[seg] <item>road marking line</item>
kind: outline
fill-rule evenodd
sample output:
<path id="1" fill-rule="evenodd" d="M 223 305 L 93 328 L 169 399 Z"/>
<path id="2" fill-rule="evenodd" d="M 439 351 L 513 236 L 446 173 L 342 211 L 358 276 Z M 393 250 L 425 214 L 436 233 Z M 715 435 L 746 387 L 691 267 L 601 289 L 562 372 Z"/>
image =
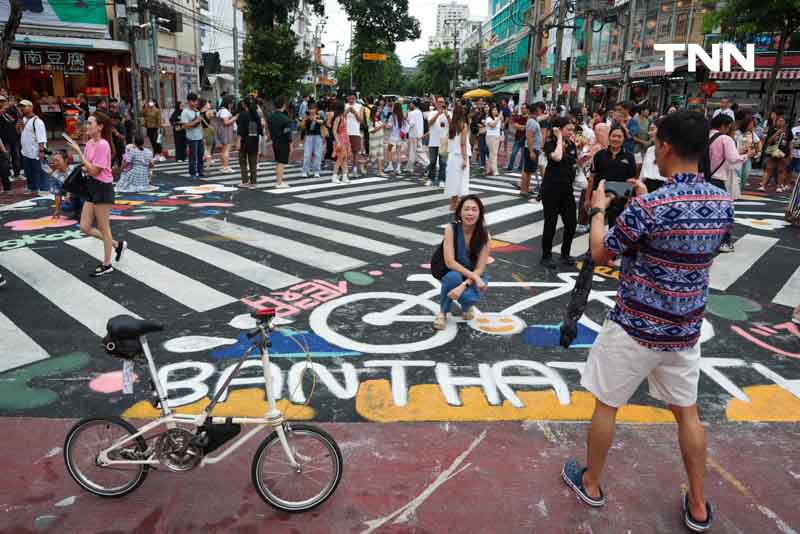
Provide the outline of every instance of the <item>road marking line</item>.
<path id="1" fill-rule="evenodd" d="M 314 199 L 347 194 L 357 192 L 377 190 L 393 188 L 400 186 L 411 185 L 405 183 L 399 184 L 395 182 L 382 184 L 351 187 L 348 187 L 348 184 L 340 184 L 344 187 L 340 189 L 336 189 L 314 193 L 298 195 L 298 198 L 303 199 Z"/>
<path id="2" fill-rule="evenodd" d="M 14 324 L 7 316 L 0 312 L 0 373 L 49 358 L 48 352 L 39 345 L 23 331 Z"/>
<path id="3" fill-rule="evenodd" d="M 800 304 L 800 268 L 799 266 L 772 300 L 773 303 L 779 304 L 791 307 L 795 307 Z"/>
<path id="4" fill-rule="evenodd" d="M 291 194 L 297 192 L 318 190 L 338 187 L 342 184 L 337 184 L 329 181 L 326 184 L 312 185 L 297 187 L 292 187 L 284 189 L 277 189 L 268 191 L 269 193 L 282 195 L 285 194 Z M 351 184 L 372 183 L 386 180 L 385 178 L 377 177 L 372 177 L 370 178 L 365 178 L 353 180 L 350 181 Z"/>
<path id="5" fill-rule="evenodd" d="M 416 187 L 409 187 L 401 188 L 391 191 L 361 195 L 325 201 L 328 204 L 339 206 L 347 205 L 401 196 L 429 191 L 431 189 L 426 186 L 418 186 Z"/>
<path id="6" fill-rule="evenodd" d="M 147 227 L 131 230 L 131 233 L 148 240 L 199 260 L 249 281 L 271 289 L 276 289 L 300 283 L 302 279 L 225 250 L 158 227 Z"/>
<path id="7" fill-rule="evenodd" d="M 746 234 L 735 242 L 735 252 L 718 255 L 714 260 L 710 272 L 710 288 L 725 291 L 732 285 L 754 265 L 771 247 L 777 243 L 779 239 L 750 234 Z"/>
<path id="8" fill-rule="evenodd" d="M 708 456 L 707 460 L 709 465 L 716 471 L 729 483 L 738 491 L 743 495 L 747 497 L 752 497 L 752 496 L 748 488 L 732 474 L 724 468 L 712 457 Z"/>
<path id="9" fill-rule="evenodd" d="M 234 215 L 270 225 L 274 225 L 294 231 L 307 234 L 340 244 L 373 252 L 387 256 L 391 256 L 407 252 L 408 249 L 383 242 L 367 238 L 362 235 L 354 234 L 274 214 L 255 210 L 234 213 Z"/>
<path id="10" fill-rule="evenodd" d="M 496 187 L 487 185 L 483 185 L 481 182 L 471 183 L 476 181 L 474 179 L 470 184 L 470 189 L 477 189 L 481 190 L 501 192 L 511 194 L 515 194 L 519 195 L 519 193 L 516 189 Z"/>
<path id="11" fill-rule="evenodd" d="M 433 202 L 440 202 L 447 203 L 448 199 L 442 192 L 439 192 L 431 195 L 400 200 L 364 207 L 359 209 L 372 213 L 380 213 Z"/>
<path id="12" fill-rule="evenodd" d="M 276 235 L 267 233 L 213 218 L 202 218 L 182 222 L 183 223 L 208 232 L 226 237 L 280 256 L 333 273 L 346 271 L 362 267 L 366 263 L 360 260 L 322 249 Z"/>
<path id="13" fill-rule="evenodd" d="M 123 314 L 138 316 L 66 271 L 58 267 L 30 249 L 23 248 L 0 253 L 0 264 L 10 272 L 18 277 L 68 315 L 100 337 L 106 335 L 106 322 L 112 317 Z"/>
<path id="14" fill-rule="evenodd" d="M 198 312 L 205 312 L 237 301 L 238 300 L 179 272 L 173 270 L 130 249 L 126 249 L 122 261 L 114 264 L 115 269 L 128 275 L 137 281 Z M 102 262 L 103 256 L 103 243 L 92 237 L 66 241 L 68 244 Z M 81 296 L 75 296 L 80 300 Z"/>
<path id="15" fill-rule="evenodd" d="M 590 234 L 589 232 L 574 237 L 571 246 L 571 250 L 570 254 L 574 256 L 578 253 L 578 255 L 588 251 L 590 239 Z M 561 248 L 561 242 L 552 248 L 552 252 L 559 253 Z"/>
<path id="16" fill-rule="evenodd" d="M 438 245 L 442 239 L 441 234 L 417 230 L 406 226 L 398 225 L 375 219 L 315 206 L 299 203 L 294 203 L 280 206 L 280 208 L 302 214 L 343 224 L 357 227 L 362 230 L 366 229 L 370 231 L 387 234 L 397 238 L 432 245 Z"/>
<path id="17" fill-rule="evenodd" d="M 448 205 L 412 213 L 400 216 L 399 219 L 409 220 L 414 222 L 418 222 L 444 216 L 450 216 L 451 212 Z M 489 197 L 481 198 L 482 202 L 485 207 L 491 205 L 519 199 L 518 197 L 503 195 L 498 195 Z"/>

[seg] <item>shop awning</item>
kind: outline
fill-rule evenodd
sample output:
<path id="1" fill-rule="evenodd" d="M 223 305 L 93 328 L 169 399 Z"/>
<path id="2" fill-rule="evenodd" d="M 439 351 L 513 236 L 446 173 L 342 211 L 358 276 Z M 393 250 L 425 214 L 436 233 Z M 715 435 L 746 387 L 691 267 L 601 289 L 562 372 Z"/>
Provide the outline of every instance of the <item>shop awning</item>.
<path id="1" fill-rule="evenodd" d="M 518 94 L 523 88 L 527 87 L 527 82 L 512 82 L 508 83 L 504 83 L 497 86 L 491 88 L 492 92 L 496 94 L 502 93 L 507 94 Z"/>
<path id="2" fill-rule="evenodd" d="M 611 73 L 587 75 L 587 81 L 594 82 L 604 81 L 611 80 L 617 80 L 622 78 L 622 74 L 618 72 L 616 73 Z"/>
<path id="3" fill-rule="evenodd" d="M 709 78 L 714 79 L 749 80 L 756 80 L 769 79 L 772 73 L 771 70 L 764 69 L 762 70 L 756 70 L 752 72 L 744 71 L 718 72 L 709 72 Z M 778 71 L 777 78 L 781 80 L 800 80 L 800 69 L 784 69 Z"/>

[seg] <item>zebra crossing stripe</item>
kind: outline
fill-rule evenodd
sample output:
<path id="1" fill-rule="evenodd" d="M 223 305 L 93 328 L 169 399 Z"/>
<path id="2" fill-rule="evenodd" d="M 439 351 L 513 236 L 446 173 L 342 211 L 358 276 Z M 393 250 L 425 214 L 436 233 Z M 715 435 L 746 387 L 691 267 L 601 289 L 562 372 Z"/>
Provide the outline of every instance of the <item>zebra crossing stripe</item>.
<path id="1" fill-rule="evenodd" d="M 543 234 L 544 224 L 544 220 L 541 220 L 534 223 L 526 225 L 492 236 L 495 239 L 516 244 L 520 244 L 538 237 Z M 562 228 L 562 224 L 560 218 L 559 218 L 556 229 Z"/>
<path id="2" fill-rule="evenodd" d="M 238 300 L 183 274 L 173 270 L 132 250 L 128 249 L 125 253 L 122 261 L 114 264 L 114 269 L 129 275 L 136 280 L 163 294 L 169 298 L 197 312 L 205 312 L 237 301 Z M 69 245 L 76 248 L 101 261 L 103 257 L 103 243 L 92 237 L 66 241 Z"/>
<path id="3" fill-rule="evenodd" d="M 112 317 L 123 314 L 139 317 L 132 312 L 85 283 L 28 248 L 22 248 L 0 253 L 0 265 L 25 282 L 57 307 L 90 330 L 96 335 L 101 337 L 106 335 L 106 322 Z"/>
<path id="4" fill-rule="evenodd" d="M 725 291 L 754 265 L 770 248 L 777 243 L 779 239 L 750 234 L 746 234 L 735 242 L 735 252 L 718 255 L 714 260 L 710 272 L 710 288 Z"/>
<path id="5" fill-rule="evenodd" d="M 340 184 L 333 183 L 329 181 L 325 184 L 313 185 L 308 185 L 297 187 L 293 187 L 282 189 L 269 190 L 268 192 L 274 194 L 292 194 L 296 192 L 309 191 L 340 187 Z M 361 184 L 377 182 L 386 180 L 385 178 L 377 177 L 372 177 L 370 178 L 363 178 L 349 181 L 352 184 Z"/>
<path id="6" fill-rule="evenodd" d="M 434 194 L 389 202 L 365 207 L 361 208 L 361 210 L 373 213 L 380 213 L 433 202 L 447 202 L 447 197 L 440 191 Z"/>
<path id="7" fill-rule="evenodd" d="M 359 268 L 367 263 L 338 253 L 325 250 L 276 235 L 267 233 L 225 221 L 212 218 L 201 218 L 182 222 L 188 225 L 232 240 L 241 242 L 246 245 L 264 250 L 271 254 L 277 255 L 333 273 L 341 272 Z"/>
<path id="8" fill-rule="evenodd" d="M 206 263 L 254 283 L 270 289 L 277 289 L 296 284 L 303 281 L 299 278 L 225 250 L 208 244 L 167 230 L 159 227 L 146 227 L 129 231 L 133 234 Z"/>
<path id="9" fill-rule="evenodd" d="M 409 220 L 414 222 L 418 222 L 444 216 L 449 216 L 451 212 L 448 205 L 447 205 L 399 216 L 400 219 Z M 481 198 L 484 207 L 500 203 L 519 199 L 518 197 L 503 195 L 496 195 L 491 197 Z"/>
<path id="10" fill-rule="evenodd" d="M 348 184 L 342 184 L 342 188 L 319 192 L 300 195 L 296 198 L 305 199 L 311 199 L 322 198 L 347 194 L 351 193 L 385 189 L 398 187 L 399 183 L 391 182 L 393 183 L 377 184 L 352 187 L 348 187 Z"/>
<path id="11" fill-rule="evenodd" d="M 794 307 L 800 304 L 800 266 L 790 277 L 785 284 L 772 300 L 773 303 Z"/>
<path id="12" fill-rule="evenodd" d="M 331 183 L 330 178 L 331 177 L 310 178 L 295 180 L 289 180 L 289 177 L 285 177 L 286 181 L 293 187 L 299 184 L 317 184 L 325 182 Z M 257 183 L 254 189 L 266 189 L 274 187 L 276 184 L 276 178 L 273 176 Z"/>
<path id="13" fill-rule="evenodd" d="M 284 228 L 289 230 L 307 234 L 317 237 L 323 237 L 327 240 L 344 245 L 369 251 L 386 256 L 391 256 L 407 252 L 408 249 L 368 238 L 361 235 L 354 234 L 306 222 L 256 210 L 235 213 L 236 216 Z"/>
<path id="14" fill-rule="evenodd" d="M 397 238 L 432 245 L 441 243 L 441 234 L 428 232 L 390 223 L 384 221 L 329 209 L 300 203 L 293 203 L 280 206 L 280 208 L 302 214 L 351 226 L 355 226 L 362 230 L 367 229 L 374 232 L 387 234 Z"/>
<path id="15" fill-rule="evenodd" d="M 49 354 L 31 338 L 14 324 L 7 316 L 0 312 L 0 373 L 48 358 Z"/>
<path id="16" fill-rule="evenodd" d="M 590 233 L 586 233 L 574 237 L 571 246 L 571 254 L 573 256 L 582 254 L 589 250 L 590 237 Z M 552 252 L 556 253 L 560 253 L 561 247 L 561 243 L 552 248 Z"/>
<path id="17" fill-rule="evenodd" d="M 226 173 L 204 175 L 201 179 L 204 180 L 210 180 L 214 181 L 233 178 L 242 176 L 239 170 L 234 170 L 234 172 Z M 288 170 L 288 169 L 283 173 L 286 178 L 302 176 L 302 169 L 296 169 Z M 275 169 L 257 169 L 257 176 L 275 176 L 276 173 Z M 177 175 L 184 178 L 189 178 L 192 176 L 187 173 Z"/>
<path id="18" fill-rule="evenodd" d="M 401 196 L 417 193 L 430 191 L 430 187 L 426 186 L 419 186 L 415 187 L 406 187 L 397 189 L 392 191 L 388 191 L 377 193 L 371 193 L 349 197 L 325 201 L 326 203 L 338 206 L 348 205 L 376 200 Z"/>
<path id="19" fill-rule="evenodd" d="M 526 202 L 526 203 L 508 207 L 495 211 L 489 211 L 486 215 L 486 221 L 488 225 L 499 224 L 503 222 L 542 211 L 543 207 L 541 203 L 535 203 Z"/>
<path id="20" fill-rule="evenodd" d="M 508 188 L 504 188 L 487 185 L 483 185 L 483 183 L 472 180 L 470 182 L 470 189 L 476 189 L 490 191 L 501 192 L 509 194 L 520 194 L 516 189 Z"/>

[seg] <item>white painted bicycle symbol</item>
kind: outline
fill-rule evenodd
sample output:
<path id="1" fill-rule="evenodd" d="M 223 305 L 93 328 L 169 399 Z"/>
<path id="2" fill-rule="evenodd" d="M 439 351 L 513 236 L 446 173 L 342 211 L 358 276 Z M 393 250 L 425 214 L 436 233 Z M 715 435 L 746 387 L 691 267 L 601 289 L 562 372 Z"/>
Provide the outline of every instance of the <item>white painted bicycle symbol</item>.
<path id="1" fill-rule="evenodd" d="M 455 321 L 448 321 L 444 330 L 437 331 L 430 328 L 439 310 L 439 302 L 430 299 L 439 296 L 442 284 L 430 274 L 412 274 L 406 280 L 410 282 L 428 282 L 433 288 L 418 295 L 395 292 L 369 292 L 350 294 L 328 302 L 316 308 L 310 315 L 310 326 L 315 333 L 334 345 L 358 352 L 376 354 L 400 354 L 428 350 L 450 343 L 457 335 L 457 324 L 465 321 L 458 316 Z M 525 321 L 517 315 L 544 302 L 571 294 L 578 273 L 558 273 L 559 282 L 489 282 L 489 288 L 549 288 L 548 290 L 515 303 L 496 313 L 482 312 L 476 308 L 476 318 L 468 323 L 471 327 L 481 332 L 498 335 L 507 335 L 521 332 L 526 326 Z M 398 323 L 418 323 L 423 327 L 416 332 L 431 332 L 431 336 L 416 341 L 387 344 L 376 344 L 364 342 L 344 334 L 330 326 L 329 317 L 339 308 L 367 301 L 379 301 L 374 304 L 380 306 L 379 302 L 400 301 L 384 311 L 372 311 L 364 314 L 355 322 L 387 329 Z M 602 291 L 592 289 L 587 302 L 596 301 L 613 308 L 616 289 Z M 585 315 L 579 322 L 598 333 L 602 327 Z M 430 315 L 406 313 L 416 307 L 421 307 L 429 311 Z M 606 279 L 594 275 L 594 282 L 599 283 Z"/>

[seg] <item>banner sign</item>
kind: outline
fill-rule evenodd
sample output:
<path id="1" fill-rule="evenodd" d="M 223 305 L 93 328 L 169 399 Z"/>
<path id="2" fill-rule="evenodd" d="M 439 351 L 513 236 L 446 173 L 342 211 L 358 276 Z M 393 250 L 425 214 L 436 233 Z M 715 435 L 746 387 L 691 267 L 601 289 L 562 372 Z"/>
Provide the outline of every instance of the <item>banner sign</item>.
<path id="1" fill-rule="evenodd" d="M 366 61 L 386 61 L 388 55 L 379 53 L 362 53 L 362 59 Z"/>
<path id="2" fill-rule="evenodd" d="M 92 37 L 108 35 L 108 20 L 106 10 L 106 3 L 97 0 L 81 1 L 47 0 L 28 0 L 20 2 L 25 10 L 22 17 L 21 24 L 21 29 L 35 29 L 44 28 L 62 30 L 85 30 L 93 33 Z M 0 21 L 8 20 L 10 12 L 10 5 L 9 0 L 0 0 Z"/>
<path id="3" fill-rule="evenodd" d="M 68 74 L 85 74 L 86 62 L 85 54 L 81 52 L 37 50 L 22 50 L 23 68 L 26 70 L 35 70 L 62 71 Z"/>

